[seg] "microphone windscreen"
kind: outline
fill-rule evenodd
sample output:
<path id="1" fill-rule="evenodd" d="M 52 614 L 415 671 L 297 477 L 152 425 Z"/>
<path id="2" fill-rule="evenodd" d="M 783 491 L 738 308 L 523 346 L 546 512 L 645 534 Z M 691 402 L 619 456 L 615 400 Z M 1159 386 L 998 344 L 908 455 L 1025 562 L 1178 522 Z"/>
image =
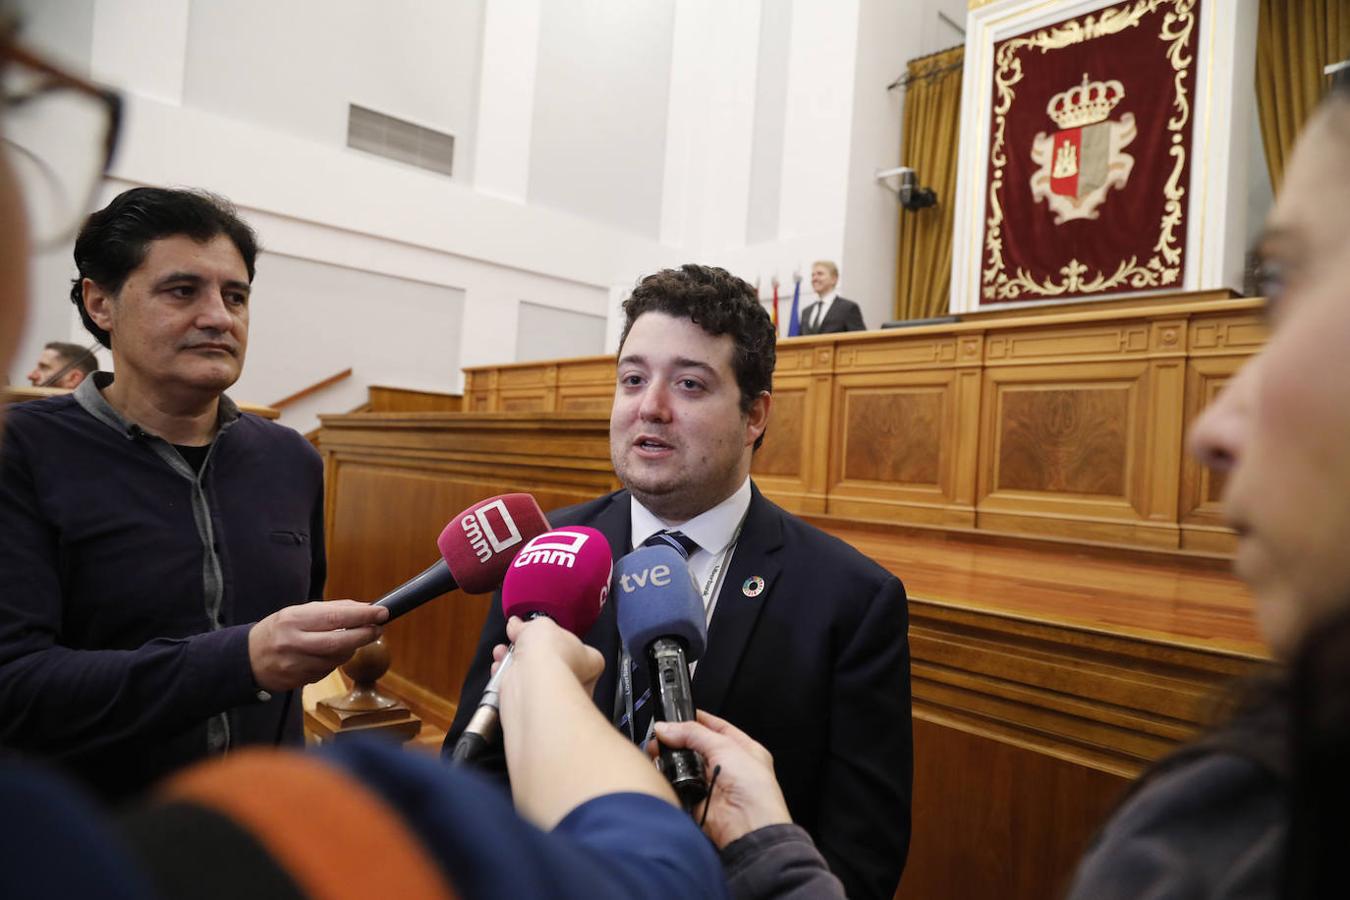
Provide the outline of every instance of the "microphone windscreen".
<path id="1" fill-rule="evenodd" d="M 594 624 L 608 595 L 613 565 L 611 550 L 604 535 L 596 529 L 584 526 L 573 526 L 543 533 L 533 538 L 519 551 L 506 574 L 502 586 L 502 604 L 504 617 L 516 616 L 527 618 L 534 614 L 544 614 L 568 631 L 579 636 L 584 635 Z"/>
<path id="2" fill-rule="evenodd" d="M 689 573 L 687 562 L 675 549 L 665 546 L 641 547 L 616 562 L 615 580 L 617 625 L 622 639 L 632 658 L 640 658 L 652 640 L 663 637 L 678 637 L 684 641 L 688 661 L 700 657 L 706 646 L 706 621 L 703 601 Z"/>
<path id="3" fill-rule="evenodd" d="M 548 530 L 547 520 L 532 495 L 525 493 L 512 493 L 489 498 L 469 507 L 449 522 L 438 537 L 437 543 L 444 560 L 460 589 L 467 593 L 478 594 L 491 592 L 499 586 L 515 554 L 524 543 Z"/>

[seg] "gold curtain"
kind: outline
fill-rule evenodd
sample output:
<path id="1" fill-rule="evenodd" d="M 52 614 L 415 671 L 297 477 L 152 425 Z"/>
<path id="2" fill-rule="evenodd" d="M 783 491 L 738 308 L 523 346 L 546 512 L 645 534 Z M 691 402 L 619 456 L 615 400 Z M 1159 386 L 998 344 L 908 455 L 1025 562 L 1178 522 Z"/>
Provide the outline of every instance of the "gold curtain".
<path id="1" fill-rule="evenodd" d="M 1350 54 L 1350 0 L 1261 0 L 1257 51 L 1256 84 L 1263 141 L 1272 185 L 1276 193 L 1280 189 L 1284 169 L 1299 131 L 1318 103 L 1328 82 L 1322 71 L 1329 64 L 1343 60 Z"/>
<path id="2" fill-rule="evenodd" d="M 956 47 L 909 63 L 902 131 L 903 164 L 915 169 L 921 186 L 931 187 L 937 195 L 937 206 L 917 211 L 900 210 L 900 233 L 896 283 L 895 316 L 900 319 L 922 318 L 947 314 L 949 303 L 962 73 L 963 47 Z"/>

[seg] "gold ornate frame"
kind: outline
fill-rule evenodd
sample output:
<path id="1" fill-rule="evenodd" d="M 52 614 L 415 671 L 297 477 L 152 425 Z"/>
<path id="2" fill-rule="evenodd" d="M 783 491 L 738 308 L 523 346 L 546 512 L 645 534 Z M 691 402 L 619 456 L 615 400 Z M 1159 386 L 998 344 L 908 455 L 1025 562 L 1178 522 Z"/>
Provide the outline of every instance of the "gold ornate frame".
<path id="1" fill-rule="evenodd" d="M 1179 183 L 1186 158 L 1183 134 L 1192 117 L 1185 76 L 1195 54 L 1188 46 L 1195 29 L 1197 0 L 1139 0 L 1068 21 L 1057 26 L 1006 40 L 997 51 L 995 77 L 994 135 L 989 157 L 992 174 L 989 184 L 989 208 L 984 245 L 988 266 L 982 269 L 981 290 L 986 301 L 1060 297 L 1067 294 L 1084 295 L 1113 289 L 1125 284 L 1141 290 L 1178 284 L 1181 276 L 1182 250 L 1174 233 L 1183 216 L 1182 200 L 1187 189 Z M 1030 47 L 1044 53 L 1137 27 L 1143 16 L 1171 5 L 1158 37 L 1169 45 L 1166 54 L 1174 70 L 1174 112 L 1166 124 L 1172 136 L 1169 154 L 1175 161 L 1164 191 L 1165 200 L 1158 240 L 1149 259 L 1141 264 L 1135 255 L 1121 262 L 1113 274 L 1098 271 L 1087 279 L 1089 268 L 1075 258 L 1059 270 L 1064 279 L 1036 281 L 1020 266 L 1013 277 L 1007 273 L 1002 251 L 1003 213 L 999 198 L 1007 156 L 1005 145 L 1006 116 L 1014 100 L 1014 87 L 1023 77 L 1020 51 Z"/>

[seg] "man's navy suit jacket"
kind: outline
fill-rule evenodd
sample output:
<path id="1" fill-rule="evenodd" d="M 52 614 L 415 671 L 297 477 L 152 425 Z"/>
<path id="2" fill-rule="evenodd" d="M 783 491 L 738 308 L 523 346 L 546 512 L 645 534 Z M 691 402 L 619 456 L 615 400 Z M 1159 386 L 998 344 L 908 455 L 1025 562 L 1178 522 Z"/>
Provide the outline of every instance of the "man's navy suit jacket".
<path id="1" fill-rule="evenodd" d="M 803 309 L 801 316 L 802 327 L 801 335 L 838 333 L 867 330 L 860 308 L 857 303 L 842 297 L 836 296 L 819 327 L 808 330 L 805 325 L 813 314 L 812 310 L 820 305 L 820 300 L 815 301 Z"/>
<path id="2" fill-rule="evenodd" d="M 693 686 L 695 706 L 725 718 L 770 749 L 778 779 L 795 822 L 808 830 L 852 899 L 892 897 L 906 859 L 911 827 L 912 731 L 906 596 L 899 580 L 853 548 L 783 511 L 752 486 L 752 499 L 714 610 L 706 652 L 696 667 Z M 630 498 L 625 490 L 548 515 L 552 526 L 589 525 L 607 536 L 616 561 L 630 546 Z M 498 601 L 491 608 L 461 693 L 461 702 L 445 743 L 447 753 L 465 728 L 487 681 L 493 644 L 505 643 L 505 625 Z M 613 604 L 607 604 L 585 641 L 602 652 L 607 666 L 593 696 L 607 718 L 614 712 L 620 643 Z M 742 585 L 754 575 L 766 582 L 759 596 L 747 597 Z M 504 769 L 503 758 L 483 761 Z"/>

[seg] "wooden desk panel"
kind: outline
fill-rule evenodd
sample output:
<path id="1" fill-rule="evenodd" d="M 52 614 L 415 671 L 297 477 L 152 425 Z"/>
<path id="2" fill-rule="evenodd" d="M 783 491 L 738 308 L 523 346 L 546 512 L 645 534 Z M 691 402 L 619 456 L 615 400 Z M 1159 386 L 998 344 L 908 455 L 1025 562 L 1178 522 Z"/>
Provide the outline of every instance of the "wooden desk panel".
<path id="1" fill-rule="evenodd" d="M 496 493 L 530 491 L 546 511 L 592 498 L 617 486 L 609 467 L 607 418 L 574 419 L 567 416 L 489 416 L 428 413 L 424 414 L 359 414 L 323 417 L 320 446 L 326 458 L 326 524 L 329 570 L 327 596 L 374 599 L 427 568 L 439 555 L 435 541 L 445 524 L 464 508 Z M 393 660 L 386 687 L 410 702 L 424 719 L 443 729 L 450 721 L 490 603 L 490 596 L 469 596 L 458 591 L 428 603 L 386 628 L 385 635 Z"/>
<path id="2" fill-rule="evenodd" d="M 1221 554 L 1231 553 L 1235 542 L 1218 515 L 1216 501 L 1222 484 L 1186 460 L 1183 437 L 1187 426 L 1264 338 L 1260 299 L 1227 299 L 1221 291 L 1170 297 L 971 315 L 959 323 L 781 340 L 775 374 L 775 405 L 766 439 L 752 469 L 762 485 L 792 512 L 904 524 Z M 613 357 L 586 358 L 466 369 L 466 405 L 473 410 L 608 412 L 613 386 Z"/>

